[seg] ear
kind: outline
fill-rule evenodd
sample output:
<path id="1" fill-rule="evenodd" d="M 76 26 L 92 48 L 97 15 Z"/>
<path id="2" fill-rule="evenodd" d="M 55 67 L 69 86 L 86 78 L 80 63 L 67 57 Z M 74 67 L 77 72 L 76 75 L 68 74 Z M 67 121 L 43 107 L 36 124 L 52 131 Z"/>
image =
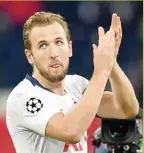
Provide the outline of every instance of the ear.
<path id="1" fill-rule="evenodd" d="M 29 63 L 32 65 L 33 65 L 34 61 L 32 52 L 30 51 L 32 50 L 26 49 L 25 50 L 25 54 Z"/>
<path id="2" fill-rule="evenodd" d="M 69 44 L 69 57 L 72 57 L 72 41 L 70 41 Z"/>

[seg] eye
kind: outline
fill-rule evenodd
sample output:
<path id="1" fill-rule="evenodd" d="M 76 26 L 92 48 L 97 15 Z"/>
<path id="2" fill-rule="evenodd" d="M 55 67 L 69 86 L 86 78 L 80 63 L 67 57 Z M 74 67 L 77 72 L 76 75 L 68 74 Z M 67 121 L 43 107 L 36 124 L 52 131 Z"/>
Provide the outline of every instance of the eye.
<path id="1" fill-rule="evenodd" d="M 63 41 L 61 40 L 57 40 L 56 43 L 58 45 L 62 45 L 63 43 Z"/>
<path id="2" fill-rule="evenodd" d="M 47 46 L 47 44 L 45 43 L 43 43 L 39 45 L 40 50 L 41 49 L 45 49 Z"/>

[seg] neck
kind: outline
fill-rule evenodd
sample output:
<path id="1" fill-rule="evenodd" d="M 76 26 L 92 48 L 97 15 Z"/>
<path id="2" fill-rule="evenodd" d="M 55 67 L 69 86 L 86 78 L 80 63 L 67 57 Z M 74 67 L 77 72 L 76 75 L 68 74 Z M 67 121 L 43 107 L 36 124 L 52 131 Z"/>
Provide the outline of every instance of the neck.
<path id="1" fill-rule="evenodd" d="M 64 95 L 65 93 L 63 81 L 58 82 L 54 83 L 50 81 L 49 81 L 42 76 L 42 75 L 38 73 L 34 73 L 32 76 L 44 87 L 50 90 L 56 94 L 60 95 Z"/>

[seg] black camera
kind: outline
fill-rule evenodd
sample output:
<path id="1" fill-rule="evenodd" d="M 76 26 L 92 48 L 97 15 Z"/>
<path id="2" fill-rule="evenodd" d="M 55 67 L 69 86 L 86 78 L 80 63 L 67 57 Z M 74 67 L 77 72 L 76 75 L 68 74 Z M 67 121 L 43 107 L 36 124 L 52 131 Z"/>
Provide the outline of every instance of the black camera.
<path id="1" fill-rule="evenodd" d="M 140 109 L 140 111 L 137 117 L 132 119 L 115 119 L 101 118 L 101 128 L 95 131 L 94 136 L 93 145 L 97 148 L 99 148 L 101 144 L 101 141 L 104 145 L 105 143 L 107 146 L 108 153 L 142 153 L 142 113 L 142 109 Z"/>
<path id="2" fill-rule="evenodd" d="M 134 119 L 128 119 L 130 120 L 122 119 L 102 119 L 101 132 L 101 140 L 103 143 L 110 144 L 127 144 L 132 142 L 136 140 L 138 136 L 137 137 L 137 133 L 136 120 Z"/>

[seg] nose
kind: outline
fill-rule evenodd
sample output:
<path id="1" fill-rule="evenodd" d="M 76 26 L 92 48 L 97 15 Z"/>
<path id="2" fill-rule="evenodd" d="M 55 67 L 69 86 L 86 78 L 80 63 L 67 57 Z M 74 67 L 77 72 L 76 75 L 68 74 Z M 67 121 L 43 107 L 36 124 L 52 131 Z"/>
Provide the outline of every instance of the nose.
<path id="1" fill-rule="evenodd" d="M 51 46 L 50 49 L 50 58 L 57 58 L 58 56 L 58 52 L 55 46 Z"/>

